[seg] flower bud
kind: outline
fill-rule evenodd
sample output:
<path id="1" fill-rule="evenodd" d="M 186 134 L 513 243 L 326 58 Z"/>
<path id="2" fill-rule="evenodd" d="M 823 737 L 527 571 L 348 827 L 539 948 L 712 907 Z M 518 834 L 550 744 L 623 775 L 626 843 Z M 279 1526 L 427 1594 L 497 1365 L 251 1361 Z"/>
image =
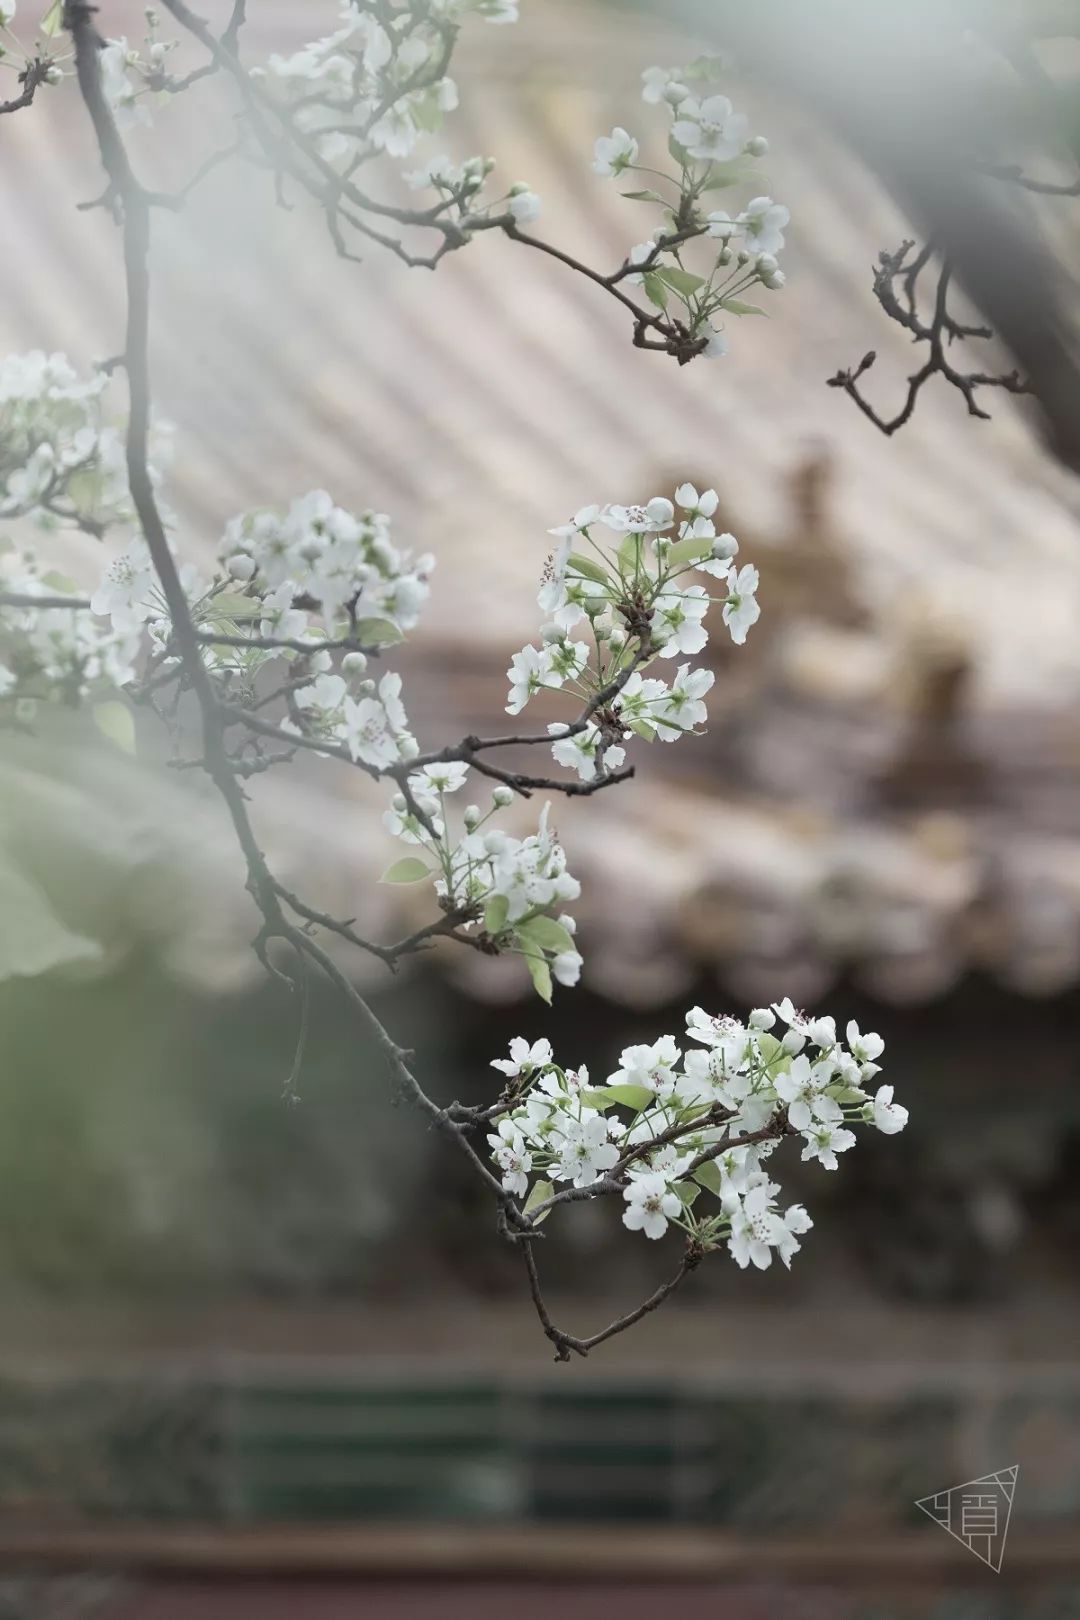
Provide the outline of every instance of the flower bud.
<path id="1" fill-rule="evenodd" d="M 710 555 L 717 561 L 729 560 L 736 556 L 739 550 L 739 544 L 734 535 L 726 532 L 715 537 Z"/>
<path id="2" fill-rule="evenodd" d="M 342 661 L 341 669 L 347 676 L 362 675 L 366 669 L 368 661 L 366 656 L 362 652 L 354 651 L 346 654 Z"/>
<path id="3" fill-rule="evenodd" d="M 404 734 L 398 737 L 398 749 L 400 757 L 404 759 L 414 758 L 420 753 L 419 744 L 416 738 L 409 734 Z"/>
<path id="4" fill-rule="evenodd" d="M 541 627 L 540 635 L 543 642 L 547 645 L 557 645 L 566 640 L 567 632 L 563 627 L 553 622 L 549 622 Z"/>
<path id="5" fill-rule="evenodd" d="M 375 680 L 367 679 L 360 682 L 357 689 L 360 694 L 366 697 L 375 695 L 377 689 Z"/>
<path id="6" fill-rule="evenodd" d="M 329 652 L 323 649 L 309 655 L 309 661 L 312 671 L 316 673 L 324 673 L 330 670 L 332 666 L 332 660 Z"/>
<path id="7" fill-rule="evenodd" d="M 467 831 L 473 831 L 482 819 L 482 812 L 479 806 L 475 804 L 471 804 L 465 807 L 463 814 L 463 820 Z"/>
<path id="8" fill-rule="evenodd" d="M 778 261 L 773 254 L 762 253 L 757 256 L 755 267 L 758 273 L 764 278 L 774 273 L 779 267 Z"/>
<path id="9" fill-rule="evenodd" d="M 248 581 L 253 577 L 256 565 L 251 557 L 240 552 L 228 558 L 226 567 L 231 577 L 240 581 Z"/>
<path id="10" fill-rule="evenodd" d="M 673 108 L 677 107 L 690 96 L 690 91 L 686 85 L 678 81 L 673 80 L 668 83 L 663 93 L 665 99 Z"/>
<path id="11" fill-rule="evenodd" d="M 737 254 L 737 262 L 740 266 L 746 264 L 750 261 L 751 255 L 746 249 L 740 249 Z"/>
<path id="12" fill-rule="evenodd" d="M 755 157 L 762 157 L 766 155 L 769 149 L 768 140 L 762 136 L 754 136 L 746 143 L 745 150 L 748 155 Z"/>
<path id="13" fill-rule="evenodd" d="M 525 194 L 531 189 L 528 183 L 524 182 L 515 182 L 510 186 L 508 194 L 511 197 Z"/>
<path id="14" fill-rule="evenodd" d="M 495 788 L 492 793 L 492 798 L 493 804 L 497 807 L 504 807 L 510 804 L 514 796 L 512 790 L 505 786 L 500 785 Z"/>
<path id="15" fill-rule="evenodd" d="M 392 798 L 391 803 L 394 810 L 400 814 L 405 814 L 407 807 L 407 802 L 405 796 L 401 793 L 397 793 Z"/>
<path id="16" fill-rule="evenodd" d="M 779 290 L 785 285 L 786 277 L 782 270 L 778 269 L 763 279 L 763 285 L 769 290 Z"/>
<path id="17" fill-rule="evenodd" d="M 609 640 L 611 633 L 610 626 L 598 623 L 594 623 L 593 630 L 596 641 L 600 643 Z"/>
<path id="18" fill-rule="evenodd" d="M 620 627 L 616 626 L 610 630 L 608 637 L 609 646 L 612 651 L 617 653 L 622 651 L 626 644 L 627 638 L 625 633 Z"/>
<path id="19" fill-rule="evenodd" d="M 46 83 L 50 85 L 56 85 L 63 81 L 64 75 L 62 69 L 55 63 L 50 63 L 45 71 L 44 78 Z"/>
<path id="20" fill-rule="evenodd" d="M 723 267 L 731 263 L 734 257 L 734 253 L 730 246 L 725 246 L 720 252 L 717 257 L 717 263 Z"/>
<path id="21" fill-rule="evenodd" d="M 606 598 L 590 598 L 582 604 L 586 614 L 590 619 L 594 619 L 603 614 L 606 609 L 608 604 Z"/>

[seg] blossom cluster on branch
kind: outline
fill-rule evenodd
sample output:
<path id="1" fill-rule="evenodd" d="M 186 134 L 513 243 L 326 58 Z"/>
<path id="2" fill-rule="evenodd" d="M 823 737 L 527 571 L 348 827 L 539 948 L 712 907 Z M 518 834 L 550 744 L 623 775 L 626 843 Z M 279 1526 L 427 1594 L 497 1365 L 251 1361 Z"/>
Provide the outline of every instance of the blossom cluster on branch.
<path id="1" fill-rule="evenodd" d="M 254 946 L 265 966 L 298 993 L 299 1033 L 287 1094 L 305 1056 L 311 974 L 322 974 L 348 998 L 402 1090 L 462 1154 L 496 1205 L 498 1231 L 520 1248 L 538 1318 L 559 1359 L 582 1354 L 652 1311 L 708 1251 L 726 1246 L 739 1265 L 789 1262 L 811 1221 L 798 1204 L 782 1210 L 766 1162 L 785 1137 L 802 1138 L 803 1157 L 833 1168 L 861 1120 L 891 1134 L 907 1122 L 888 1085 L 869 1093 L 883 1043 L 849 1024 L 845 1046 L 830 1018 L 808 1019 L 784 1001 L 741 1022 L 690 1010 L 685 1051 L 672 1036 L 628 1049 L 602 1086 L 555 1063 L 549 1042 L 513 1041 L 500 1093 L 490 1104 L 438 1106 L 327 944 L 336 940 L 390 966 L 442 938 L 483 953 L 520 955 L 541 998 L 577 982 L 583 966 L 571 906 L 581 891 L 546 801 L 525 837 L 500 821 L 516 798 L 592 795 L 633 775 L 624 758 L 631 739 L 671 742 L 703 728 L 714 671 L 689 662 L 706 648 L 711 605 L 738 646 L 758 617 L 756 568 L 737 562 L 738 541 L 714 525 L 718 493 L 687 484 L 638 504 L 588 505 L 559 528 L 539 586 L 540 636 L 512 657 L 507 711 L 516 716 L 543 690 L 574 700 L 574 715 L 531 732 L 469 737 L 425 752 L 409 728 L 399 673 L 370 667 L 418 624 L 434 559 L 398 545 L 384 513 L 347 510 L 324 490 L 228 519 L 209 574 L 177 554 L 176 526 L 161 498 L 163 429 L 153 427 L 149 359 L 150 247 L 154 209 L 183 204 L 142 186 L 124 140 L 149 121 L 151 106 L 223 73 L 239 97 L 237 146 L 204 161 L 195 179 L 232 155 L 255 160 L 317 201 L 339 254 L 347 227 L 422 265 L 493 227 L 587 275 L 633 313 L 635 344 L 688 359 L 722 350 L 722 316 L 760 313 L 738 297 L 751 284 L 776 289 L 787 210 L 760 192 L 736 215 L 706 208 L 709 193 L 749 181 L 766 145 L 716 89 L 717 61 L 644 73 L 644 100 L 670 109 L 671 195 L 631 193 L 664 209 L 662 226 L 607 277 L 523 231 L 541 205 L 524 182 L 484 202 L 491 159 L 423 160 L 407 183 L 436 191 L 435 204 L 415 210 L 373 198 L 356 179 L 371 158 L 404 159 L 458 99 L 448 69 L 459 23 L 471 13 L 496 23 L 515 20 L 515 0 L 348 0 L 338 32 L 253 71 L 239 58 L 246 0 L 233 0 L 228 25 L 217 35 L 180 0 L 161 3 L 207 60 L 179 78 L 153 12 L 144 49 L 98 35 L 90 0 L 56 0 L 40 24 L 45 39 L 65 29 L 108 183 L 102 198 L 122 233 L 128 310 L 125 353 L 84 380 L 61 355 L 15 355 L 0 368 L 0 519 L 106 537 L 111 553 L 88 597 L 30 550 L 0 550 L 0 717 L 31 725 L 39 696 L 77 703 L 112 691 L 106 733 L 130 747 L 134 731 L 116 723 L 119 696 L 154 709 L 171 730 L 174 765 L 204 769 L 226 806 L 261 922 Z M 262 851 L 245 782 L 305 751 L 385 784 L 384 830 L 407 848 L 383 873 L 384 883 L 430 885 L 434 916 L 400 941 L 376 941 L 282 885 Z M 678 1274 L 637 1307 L 585 1340 L 555 1326 L 544 1303 L 533 1244 L 556 1205 L 606 1194 L 622 1196 L 625 1226 L 657 1239 L 672 1225 L 687 1239 Z M 620 128 L 597 142 L 594 166 L 605 176 L 640 168 L 638 140 Z M 549 750 L 563 775 L 535 775 L 503 761 L 528 748 Z M 125 422 L 106 415 L 105 394 L 113 370 L 124 371 L 131 405 Z M 389 228 L 434 229 L 442 244 L 430 257 L 414 256 Z M 19 105 L 67 58 L 39 50 Z M 682 261 L 695 240 L 714 254 L 703 276 Z M 457 799 L 476 777 L 489 784 L 487 805 Z M 641 286 L 653 308 L 639 306 L 625 289 Z M 13 0 L 0 0 L 0 25 L 12 22 Z"/>
<path id="2" fill-rule="evenodd" d="M 725 1245 L 739 1266 L 769 1267 L 774 1251 L 787 1267 L 812 1223 L 802 1205 L 778 1208 L 779 1187 L 765 1164 L 787 1136 L 802 1137 L 802 1160 L 815 1160 L 831 1171 L 856 1139 L 850 1125 L 865 1122 L 890 1135 L 904 1128 L 908 1116 L 885 1084 L 871 1096 L 865 1088 L 879 1072 L 882 1038 L 848 1023 L 846 1047 L 830 1017 L 807 1017 L 786 1001 L 753 1011 L 745 1024 L 732 1017 L 715 1017 L 694 1006 L 686 1016 L 686 1041 L 696 1043 L 684 1050 L 673 1036 L 623 1050 L 619 1068 L 597 1087 L 585 1068 L 567 1069 L 555 1062 L 549 1041 L 512 1040 L 509 1057 L 492 1064 L 506 1076 L 505 1111 L 495 1116 L 488 1142 L 505 1187 L 537 1221 L 569 1195 L 556 1187 L 622 1194 L 624 1226 L 659 1240 L 672 1225 L 702 1254 Z"/>

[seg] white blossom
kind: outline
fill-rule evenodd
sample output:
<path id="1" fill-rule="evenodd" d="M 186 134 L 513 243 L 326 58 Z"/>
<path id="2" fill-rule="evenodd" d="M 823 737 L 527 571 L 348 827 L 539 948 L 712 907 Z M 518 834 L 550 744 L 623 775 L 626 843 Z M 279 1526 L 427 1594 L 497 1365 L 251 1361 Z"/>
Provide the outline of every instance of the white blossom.
<path id="1" fill-rule="evenodd" d="M 734 112 L 731 102 L 723 95 L 714 95 L 700 103 L 693 99 L 685 100 L 679 108 L 679 116 L 672 128 L 673 137 L 694 158 L 712 161 L 727 161 L 740 155 L 747 139 L 749 120 L 746 115 Z"/>
<path id="2" fill-rule="evenodd" d="M 596 173 L 603 176 L 616 175 L 636 163 L 639 149 L 637 140 L 624 129 L 616 125 L 610 137 L 601 137 L 596 140 L 593 167 Z"/>

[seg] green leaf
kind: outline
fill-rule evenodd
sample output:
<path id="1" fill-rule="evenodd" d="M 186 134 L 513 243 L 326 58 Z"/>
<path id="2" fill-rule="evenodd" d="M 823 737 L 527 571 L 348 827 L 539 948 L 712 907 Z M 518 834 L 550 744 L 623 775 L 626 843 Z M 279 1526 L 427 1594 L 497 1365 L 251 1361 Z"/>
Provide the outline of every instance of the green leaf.
<path id="1" fill-rule="evenodd" d="M 719 55 L 702 54 L 681 71 L 680 78 L 691 80 L 697 79 L 713 82 L 722 76 L 726 68 L 725 59 Z"/>
<path id="2" fill-rule="evenodd" d="M 502 894 L 496 894 L 488 901 L 484 914 L 484 928 L 487 933 L 494 938 L 501 934 L 506 925 L 509 902 L 507 896 Z"/>
<path id="3" fill-rule="evenodd" d="M 50 571 L 42 576 L 41 582 L 53 591 L 65 594 L 79 594 L 79 588 L 75 581 L 57 571 Z"/>
<path id="4" fill-rule="evenodd" d="M 527 1215 L 538 1206 L 554 1195 L 554 1187 L 552 1183 L 542 1179 L 536 1181 L 530 1191 L 522 1212 Z M 547 1217 L 550 1211 L 546 1211 L 535 1220 L 537 1225 L 541 1224 Z"/>
<path id="5" fill-rule="evenodd" d="M 62 24 L 64 8 L 64 0 L 53 0 L 39 25 L 39 33 L 47 37 L 52 37 L 59 33 Z"/>
<path id="6" fill-rule="evenodd" d="M 630 730 L 644 740 L 650 742 L 654 740 L 655 736 L 655 729 L 643 720 L 634 720 L 630 726 Z"/>
<path id="7" fill-rule="evenodd" d="M 225 593 L 217 594 L 209 601 L 205 617 L 210 620 L 254 618 L 260 616 L 262 609 L 261 604 L 251 597 L 237 593 Z"/>
<path id="8" fill-rule="evenodd" d="M 381 647 L 394 645 L 404 641 L 404 636 L 398 626 L 391 621 L 383 618 L 371 618 L 358 621 L 356 628 L 356 638 L 362 645 L 370 647 Z"/>
<path id="9" fill-rule="evenodd" d="M 675 542 L 665 554 L 665 560 L 668 565 L 680 566 L 702 560 L 712 553 L 713 539 L 698 536 Z"/>
<path id="10" fill-rule="evenodd" d="M 628 534 L 624 539 L 619 547 L 617 555 L 625 573 L 632 574 L 637 572 L 640 566 L 643 541 L 640 535 Z"/>
<path id="11" fill-rule="evenodd" d="M 383 883 L 396 884 L 408 884 L 421 881 L 431 875 L 430 869 L 423 861 L 415 857 L 404 857 L 391 865 L 382 875 L 379 881 Z"/>
<path id="12" fill-rule="evenodd" d="M 650 300 L 660 308 L 666 309 L 668 302 L 668 293 L 667 289 L 654 270 L 643 274 L 643 287 Z"/>
<path id="13" fill-rule="evenodd" d="M 825 1088 L 826 1094 L 842 1104 L 864 1104 L 870 1100 L 865 1092 L 860 1089 L 840 1084 L 841 1085 L 831 1085 Z"/>
<path id="14" fill-rule="evenodd" d="M 516 925 L 516 933 L 524 942 L 542 950 L 557 954 L 575 949 L 574 937 L 565 926 L 549 916 L 538 915 Z"/>
<path id="15" fill-rule="evenodd" d="M 602 1087 L 602 1093 L 613 1102 L 621 1104 L 639 1113 L 656 1101 L 655 1094 L 648 1087 L 630 1084 Z"/>
<path id="16" fill-rule="evenodd" d="M 759 306 L 734 298 L 721 299 L 719 307 L 737 316 L 756 315 L 767 316 L 767 311 Z"/>
<path id="17" fill-rule="evenodd" d="M 666 200 L 662 195 L 652 190 L 643 190 L 639 191 L 630 191 L 622 193 L 623 196 L 631 200 L 645 200 L 665 204 Z"/>
<path id="18" fill-rule="evenodd" d="M 110 701 L 96 705 L 92 711 L 92 717 L 95 725 L 100 732 L 118 747 L 131 756 L 136 752 L 134 719 L 131 711 L 126 704 L 118 701 Z"/>
<path id="19" fill-rule="evenodd" d="M 790 1066 L 790 1057 L 785 1053 L 781 1041 L 770 1034 L 764 1032 L 758 1035 L 758 1046 L 767 1069 L 770 1075 L 775 1075 Z"/>
<path id="20" fill-rule="evenodd" d="M 669 137 L 668 146 L 669 153 L 682 168 L 689 168 L 691 160 L 687 151 L 675 138 L 673 134 Z"/>
<path id="21" fill-rule="evenodd" d="M 723 1189 L 723 1179 L 719 1168 L 714 1160 L 707 1160 L 693 1171 L 693 1177 L 704 1188 L 719 1197 Z"/>
<path id="22" fill-rule="evenodd" d="M 550 1005 L 552 997 L 552 979 L 549 967 L 543 956 L 530 954 L 525 957 L 534 987 L 541 998 Z"/>
<path id="23" fill-rule="evenodd" d="M 714 190 L 725 189 L 734 185 L 752 182 L 756 185 L 762 185 L 765 178 L 761 170 L 754 161 L 741 157 L 725 162 L 717 162 L 712 165 L 702 190 Z"/>
<path id="24" fill-rule="evenodd" d="M 681 1183 L 676 1186 L 675 1190 L 684 1207 L 688 1208 L 692 1206 L 702 1190 L 700 1186 Z"/>
<path id="25" fill-rule="evenodd" d="M 608 582 L 608 574 L 600 565 L 588 558 L 572 552 L 567 561 L 567 566 L 579 574 L 605 586 Z"/>
<path id="26" fill-rule="evenodd" d="M 586 1106 L 592 1107 L 603 1113 L 613 1106 L 613 1100 L 605 1090 L 595 1089 L 587 1089 L 582 1091 L 580 1095 Z"/>
<path id="27" fill-rule="evenodd" d="M 655 272 L 658 277 L 681 296 L 688 297 L 698 291 L 706 283 L 704 278 L 676 266 L 665 267 Z"/>

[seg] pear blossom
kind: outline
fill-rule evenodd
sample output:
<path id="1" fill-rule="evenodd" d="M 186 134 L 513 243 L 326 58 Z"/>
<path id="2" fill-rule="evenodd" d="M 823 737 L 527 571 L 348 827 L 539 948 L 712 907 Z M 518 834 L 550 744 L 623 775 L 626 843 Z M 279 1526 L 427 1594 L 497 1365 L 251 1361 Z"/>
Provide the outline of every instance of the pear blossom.
<path id="1" fill-rule="evenodd" d="M 493 1150 L 492 1156 L 502 1172 L 502 1185 L 504 1190 L 518 1197 L 524 1197 L 528 1188 L 528 1173 L 532 1166 L 532 1159 L 524 1139 L 514 1123 L 505 1117 L 499 1122 L 496 1132 L 489 1134 L 488 1141 Z"/>
<path id="2" fill-rule="evenodd" d="M 674 508 L 671 502 L 663 497 L 653 497 L 644 505 L 609 505 L 603 509 L 599 520 L 618 533 L 646 533 L 663 532 L 671 527 L 674 519 Z"/>
<path id="3" fill-rule="evenodd" d="M 618 1162 L 620 1149 L 610 1140 L 608 1122 L 602 1115 L 590 1110 L 579 1120 L 568 1120 L 560 1133 L 562 1137 L 559 1159 L 554 1169 L 555 1180 L 571 1182 L 576 1187 L 587 1187 Z"/>
<path id="4" fill-rule="evenodd" d="M 752 564 L 746 564 L 738 571 L 732 570 L 728 579 L 728 595 L 722 610 L 723 621 L 728 628 L 733 643 L 740 646 L 745 642 L 748 631 L 760 616 L 760 607 L 755 596 L 759 581 L 758 571 Z"/>
<path id="5" fill-rule="evenodd" d="M 836 1154 L 850 1149 L 856 1143 L 854 1133 L 831 1122 L 825 1122 L 815 1125 L 802 1133 L 805 1145 L 800 1158 L 804 1161 L 817 1159 L 828 1171 L 838 1168 Z"/>
<path id="6" fill-rule="evenodd" d="M 615 176 L 637 162 L 639 149 L 637 140 L 624 129 L 616 125 L 610 137 L 601 137 L 596 140 L 593 168 L 600 176 Z"/>
<path id="7" fill-rule="evenodd" d="M 521 225 L 533 222 L 539 218 L 542 210 L 540 198 L 532 191 L 526 190 L 510 196 L 507 205 L 507 210 L 513 218 L 516 224 Z"/>
<path id="8" fill-rule="evenodd" d="M 878 1089 L 872 1104 L 872 1122 L 877 1129 L 887 1135 L 895 1134 L 904 1129 L 909 1117 L 908 1110 L 893 1102 L 894 1088 L 890 1085 L 882 1085 Z"/>
<path id="9" fill-rule="evenodd" d="M 707 717 L 706 707 L 702 699 L 715 683 L 715 673 L 707 669 L 692 670 L 687 663 L 679 667 L 676 678 L 662 700 L 653 707 L 652 720 L 657 736 L 663 741 L 675 741 L 685 732 L 704 724 Z"/>
<path id="10" fill-rule="evenodd" d="M 507 675 L 510 682 L 509 698 L 505 712 L 512 714 L 520 713 L 533 696 L 548 685 L 562 684 L 552 680 L 552 655 L 549 648 L 538 650 L 530 644 L 513 656 Z"/>
<path id="11" fill-rule="evenodd" d="M 492 1060 L 491 1066 L 503 1072 L 507 1077 L 512 1078 L 533 1073 L 544 1068 L 551 1063 L 553 1055 L 550 1041 L 543 1039 L 531 1044 L 520 1037 L 514 1037 L 509 1044 L 510 1058 Z"/>
<path id="12" fill-rule="evenodd" d="M 660 656 L 666 658 L 674 657 L 681 653 L 698 653 L 706 644 L 709 635 L 702 621 L 710 607 L 708 594 L 703 586 L 694 585 L 683 590 L 666 586 L 657 599 L 651 623 L 654 638 L 660 641 Z"/>
<path id="13" fill-rule="evenodd" d="M 435 795 L 456 792 L 463 786 L 468 777 L 469 765 L 462 761 L 443 761 L 423 766 L 409 777 L 410 787 L 415 791 L 420 791 Z"/>
<path id="14" fill-rule="evenodd" d="M 741 154 L 747 138 L 750 122 L 746 115 L 734 112 L 731 102 L 724 95 L 714 95 L 700 103 L 691 98 L 681 104 L 678 118 L 672 127 L 672 136 L 694 158 L 712 161 L 727 161 Z"/>
<path id="15" fill-rule="evenodd" d="M 783 229 L 790 222 L 790 212 L 786 206 L 775 203 L 766 195 L 751 200 L 739 216 L 739 220 L 746 246 L 751 253 L 766 254 L 776 254 L 784 247 Z"/>
<path id="16" fill-rule="evenodd" d="M 591 781 L 596 777 L 601 760 L 606 773 L 620 768 L 625 759 L 625 750 L 619 745 L 608 745 L 601 754 L 602 731 L 591 721 L 582 730 L 572 735 L 555 741 L 552 746 L 552 755 L 557 763 L 575 770 L 583 781 Z M 548 726 L 549 734 L 556 735 L 559 723 L 553 723 Z"/>
<path id="17" fill-rule="evenodd" d="M 711 519 L 716 511 L 719 501 L 719 497 L 715 489 L 709 489 L 700 494 L 691 483 L 683 483 L 675 490 L 675 501 L 688 515 L 692 519 L 699 517 Z"/>
<path id="18" fill-rule="evenodd" d="M 679 1197 L 669 1190 L 664 1176 L 661 1172 L 634 1176 L 622 1193 L 627 1206 L 623 1214 L 623 1223 L 630 1231 L 642 1231 L 647 1238 L 657 1240 L 663 1237 L 669 1223 L 680 1215 L 682 1207 Z"/>

